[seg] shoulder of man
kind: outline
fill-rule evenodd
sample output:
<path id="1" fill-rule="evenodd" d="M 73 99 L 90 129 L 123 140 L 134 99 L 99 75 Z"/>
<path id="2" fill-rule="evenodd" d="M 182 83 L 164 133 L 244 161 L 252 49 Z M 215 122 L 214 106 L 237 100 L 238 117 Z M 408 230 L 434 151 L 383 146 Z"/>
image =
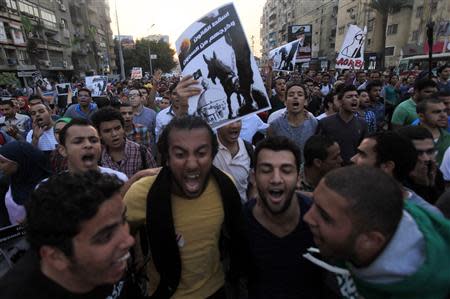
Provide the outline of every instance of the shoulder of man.
<path id="1" fill-rule="evenodd" d="M 124 197 L 124 202 L 127 208 L 127 220 L 131 223 L 140 224 L 144 224 L 146 216 L 147 200 L 148 193 L 154 182 L 157 176 L 147 176 L 140 179 L 133 184 L 127 192 Z"/>

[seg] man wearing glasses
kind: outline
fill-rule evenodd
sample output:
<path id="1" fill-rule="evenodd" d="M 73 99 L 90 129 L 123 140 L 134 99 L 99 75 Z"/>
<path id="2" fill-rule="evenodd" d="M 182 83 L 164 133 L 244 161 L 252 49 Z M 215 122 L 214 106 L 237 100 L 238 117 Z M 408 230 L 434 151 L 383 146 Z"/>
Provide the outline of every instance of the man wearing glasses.
<path id="1" fill-rule="evenodd" d="M 142 102 L 142 95 L 139 89 L 132 87 L 129 91 L 128 96 L 130 105 L 132 106 L 134 116 L 133 117 L 133 123 L 142 125 L 146 127 L 150 133 L 151 137 L 151 142 L 152 148 L 156 153 L 154 143 L 156 116 L 156 112 L 153 110 L 144 106 Z"/>
<path id="2" fill-rule="evenodd" d="M 64 115 L 64 117 L 76 118 L 80 118 L 90 120 L 92 114 L 98 110 L 96 103 L 92 103 L 91 91 L 86 88 L 81 88 L 78 92 L 78 104 L 73 105 L 68 108 Z"/>

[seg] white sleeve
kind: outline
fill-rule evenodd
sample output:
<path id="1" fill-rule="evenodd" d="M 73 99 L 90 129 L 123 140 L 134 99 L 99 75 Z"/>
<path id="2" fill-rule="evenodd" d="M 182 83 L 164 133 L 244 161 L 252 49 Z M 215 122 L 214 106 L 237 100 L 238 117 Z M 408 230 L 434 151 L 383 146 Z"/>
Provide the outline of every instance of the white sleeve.
<path id="1" fill-rule="evenodd" d="M 440 168 L 440 169 L 443 174 L 444 180 L 446 181 L 450 181 L 450 146 L 445 152 Z"/>
<path id="2" fill-rule="evenodd" d="M 30 143 L 32 142 L 32 138 L 33 130 L 31 130 L 27 133 L 26 138 L 26 142 Z"/>

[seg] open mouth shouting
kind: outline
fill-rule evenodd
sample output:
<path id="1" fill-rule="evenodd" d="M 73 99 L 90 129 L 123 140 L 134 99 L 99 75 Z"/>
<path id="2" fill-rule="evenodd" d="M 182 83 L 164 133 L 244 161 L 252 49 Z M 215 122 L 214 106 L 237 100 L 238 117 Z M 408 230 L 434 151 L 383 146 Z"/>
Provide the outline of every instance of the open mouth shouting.
<path id="1" fill-rule="evenodd" d="M 83 166 L 87 169 L 93 169 L 98 166 L 97 165 L 98 160 L 95 154 L 93 153 L 86 153 L 81 156 L 81 160 L 83 164 Z"/>
<path id="2" fill-rule="evenodd" d="M 284 197 L 283 198 L 284 193 L 284 189 L 280 188 L 277 188 L 273 187 L 275 188 L 271 188 L 268 190 L 268 194 L 271 195 L 267 198 L 269 199 L 271 203 L 275 204 L 279 204 L 283 201 Z"/>

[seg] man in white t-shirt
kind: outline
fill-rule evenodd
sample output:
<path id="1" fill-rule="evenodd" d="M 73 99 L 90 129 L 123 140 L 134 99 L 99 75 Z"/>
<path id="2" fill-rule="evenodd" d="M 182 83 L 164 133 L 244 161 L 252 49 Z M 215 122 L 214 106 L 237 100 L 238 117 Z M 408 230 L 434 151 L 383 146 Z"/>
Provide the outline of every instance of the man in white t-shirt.
<path id="1" fill-rule="evenodd" d="M 50 152 L 54 150 L 58 143 L 54 136 L 53 125 L 53 121 L 51 117 L 51 111 L 49 107 L 42 103 L 40 104 L 36 104 L 30 107 L 30 113 L 32 120 L 32 130 L 29 131 L 26 137 L 26 141 L 30 143 L 42 151 L 46 152 Z"/>
<path id="2" fill-rule="evenodd" d="M 74 119 L 62 129 L 59 134 L 60 144 L 58 148 L 61 155 L 67 158 L 68 166 L 68 171 L 74 173 L 80 172 L 85 172 L 89 170 L 97 170 L 103 173 L 114 174 L 125 183 L 128 179 L 124 173 L 109 168 L 98 166 L 98 162 L 101 154 L 101 147 L 100 138 L 97 130 L 84 119 Z"/>

